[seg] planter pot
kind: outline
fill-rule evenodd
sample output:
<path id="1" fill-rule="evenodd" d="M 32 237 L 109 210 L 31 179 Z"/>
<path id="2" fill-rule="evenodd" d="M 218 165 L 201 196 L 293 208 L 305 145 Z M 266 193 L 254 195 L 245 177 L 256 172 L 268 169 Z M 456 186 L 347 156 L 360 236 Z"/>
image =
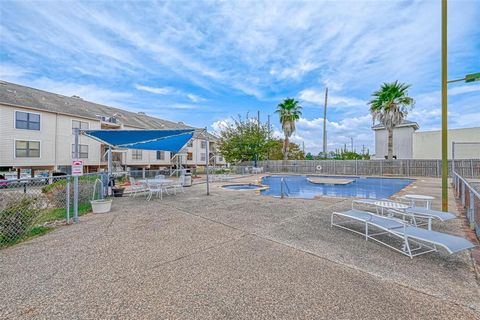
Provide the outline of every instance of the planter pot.
<path id="1" fill-rule="evenodd" d="M 116 197 L 122 197 L 124 192 L 125 188 L 112 188 L 113 196 Z"/>
<path id="2" fill-rule="evenodd" d="M 110 211 L 111 209 L 112 200 L 110 199 L 102 199 L 98 200 L 94 200 L 90 201 L 92 208 L 93 213 L 105 213 Z"/>

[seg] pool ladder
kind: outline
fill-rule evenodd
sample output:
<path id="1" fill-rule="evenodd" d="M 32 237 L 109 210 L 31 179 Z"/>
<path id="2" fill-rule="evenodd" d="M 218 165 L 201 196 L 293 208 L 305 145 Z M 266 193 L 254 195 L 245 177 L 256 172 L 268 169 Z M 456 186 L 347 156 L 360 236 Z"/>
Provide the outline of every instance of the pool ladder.
<path id="1" fill-rule="evenodd" d="M 287 184 L 283 177 L 282 179 L 281 177 L 280 186 L 281 199 L 285 197 L 285 194 L 288 198 L 288 193 L 291 193 Z M 286 192 L 285 193 L 285 188 L 288 191 Z"/>

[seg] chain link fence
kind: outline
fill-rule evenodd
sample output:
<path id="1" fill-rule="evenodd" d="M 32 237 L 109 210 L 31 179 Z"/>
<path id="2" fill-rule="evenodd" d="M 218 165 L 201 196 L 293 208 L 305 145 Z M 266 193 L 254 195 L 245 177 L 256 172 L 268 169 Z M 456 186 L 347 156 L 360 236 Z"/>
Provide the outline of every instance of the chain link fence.
<path id="1" fill-rule="evenodd" d="M 69 176 L 58 176 L 56 177 L 47 177 L 11 180 L 0 180 L 0 248 L 16 243 L 24 239 L 47 232 L 56 224 L 68 222 L 73 214 L 73 179 Z M 78 209 L 79 215 L 90 212 L 91 208 L 90 202 L 92 198 L 94 186 L 96 179 L 101 179 L 101 175 L 97 173 L 79 177 L 78 188 Z"/>

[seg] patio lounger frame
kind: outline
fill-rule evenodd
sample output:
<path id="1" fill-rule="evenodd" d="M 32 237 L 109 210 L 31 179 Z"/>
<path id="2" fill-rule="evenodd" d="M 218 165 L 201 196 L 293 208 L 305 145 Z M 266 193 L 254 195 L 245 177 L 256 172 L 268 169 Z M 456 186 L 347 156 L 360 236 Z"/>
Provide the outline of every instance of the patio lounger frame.
<path id="1" fill-rule="evenodd" d="M 331 227 L 335 226 L 364 236 L 366 242 L 370 239 L 374 240 L 394 250 L 412 258 L 419 255 L 437 251 L 437 245 L 445 248 L 449 254 L 452 254 L 475 247 L 467 240 L 460 237 L 425 229 L 410 225 L 404 221 L 395 218 L 380 216 L 369 212 L 357 210 L 350 210 L 345 212 L 333 212 L 331 216 Z M 393 246 L 378 238 L 381 234 L 391 236 L 403 242 L 401 249 Z M 347 226 L 353 221 L 360 222 L 364 227 L 364 233 Z M 334 217 L 341 217 L 346 219 L 345 223 L 335 221 Z M 372 229 L 377 231 L 372 233 Z"/>
<path id="2" fill-rule="evenodd" d="M 360 204 L 374 206 L 377 214 L 384 213 L 385 210 L 389 213 L 389 216 L 393 216 L 394 214 L 401 215 L 404 222 L 408 217 L 413 225 L 418 226 L 427 225 L 427 230 L 432 230 L 432 220 L 435 219 L 442 221 L 447 221 L 456 218 L 454 214 L 447 212 L 443 212 L 429 209 L 421 207 L 413 207 L 409 206 L 408 208 L 404 209 L 380 209 L 375 204 L 375 202 L 380 201 L 387 201 L 392 203 L 403 204 L 405 205 L 405 203 L 391 200 L 389 199 L 357 199 L 352 201 L 352 209 L 356 210 L 355 209 L 355 204 Z M 425 218 L 426 222 L 422 222 Z"/>

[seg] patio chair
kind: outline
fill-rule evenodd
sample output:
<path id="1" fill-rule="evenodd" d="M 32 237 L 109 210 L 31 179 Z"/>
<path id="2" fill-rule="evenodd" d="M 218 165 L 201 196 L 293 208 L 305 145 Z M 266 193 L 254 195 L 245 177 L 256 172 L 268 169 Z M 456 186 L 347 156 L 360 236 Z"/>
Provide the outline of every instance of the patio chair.
<path id="1" fill-rule="evenodd" d="M 149 193 L 147 197 L 147 201 L 150 201 L 154 194 L 161 199 L 163 199 L 163 192 L 165 189 L 165 188 L 162 184 L 158 183 L 154 183 L 150 182 L 147 178 L 146 185 L 147 183 L 147 189 Z"/>
<path id="2" fill-rule="evenodd" d="M 130 187 L 132 194 L 133 192 L 133 197 L 136 197 L 137 193 L 145 192 L 146 190 L 145 185 L 139 182 L 136 182 L 134 178 L 133 177 L 129 177 Z"/>
<path id="3" fill-rule="evenodd" d="M 370 239 L 374 240 L 394 250 L 412 258 L 419 255 L 431 252 L 438 251 L 437 246 L 443 247 L 449 254 L 453 254 L 476 247 L 476 246 L 466 239 L 448 234 L 416 227 L 396 218 L 382 216 L 369 212 L 351 209 L 345 212 L 333 212 L 331 216 L 331 226 L 342 228 L 364 236 L 366 241 Z M 393 246 L 390 241 L 387 243 L 385 237 L 377 237 L 385 235 L 390 236 L 398 240 L 402 243 L 401 249 Z M 353 221 L 359 222 L 364 226 L 363 232 L 350 226 Z M 340 222 L 335 222 L 335 217 L 340 217 L 346 219 L 347 224 Z"/>
<path id="4" fill-rule="evenodd" d="M 170 184 L 166 185 L 167 190 L 169 189 L 173 189 L 175 196 L 178 188 L 179 189 L 184 193 L 184 177 L 183 175 L 178 178 L 178 179 L 174 181 Z M 167 192 L 168 194 L 168 191 Z"/>

